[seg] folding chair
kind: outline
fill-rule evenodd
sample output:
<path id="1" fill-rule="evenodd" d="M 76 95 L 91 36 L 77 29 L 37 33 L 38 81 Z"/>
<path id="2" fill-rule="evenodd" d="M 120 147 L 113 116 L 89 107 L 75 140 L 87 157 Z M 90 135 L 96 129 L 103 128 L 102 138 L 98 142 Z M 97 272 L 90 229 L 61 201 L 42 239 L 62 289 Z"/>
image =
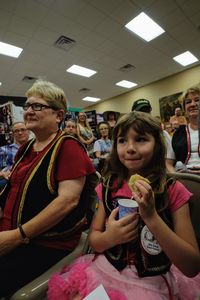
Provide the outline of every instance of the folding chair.
<path id="1" fill-rule="evenodd" d="M 200 214 L 200 176 L 198 175 L 193 174 L 189 173 L 184 173 L 174 172 L 172 173 L 168 173 L 169 176 L 182 182 L 187 189 L 193 194 L 189 202 L 191 219 L 196 236 L 199 247 L 200 249 L 200 220 L 199 222 Z"/>

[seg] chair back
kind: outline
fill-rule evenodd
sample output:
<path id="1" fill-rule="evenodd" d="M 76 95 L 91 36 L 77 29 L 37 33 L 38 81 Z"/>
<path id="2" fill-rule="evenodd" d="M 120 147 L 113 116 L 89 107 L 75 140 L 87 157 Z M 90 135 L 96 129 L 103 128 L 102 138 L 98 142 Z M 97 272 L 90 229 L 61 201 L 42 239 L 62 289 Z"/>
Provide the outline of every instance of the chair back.
<path id="1" fill-rule="evenodd" d="M 191 219 L 195 233 L 199 247 L 200 249 L 200 176 L 189 173 L 184 173 L 174 172 L 172 173 L 168 173 L 169 176 L 180 181 L 189 191 L 193 194 L 189 202 Z"/>

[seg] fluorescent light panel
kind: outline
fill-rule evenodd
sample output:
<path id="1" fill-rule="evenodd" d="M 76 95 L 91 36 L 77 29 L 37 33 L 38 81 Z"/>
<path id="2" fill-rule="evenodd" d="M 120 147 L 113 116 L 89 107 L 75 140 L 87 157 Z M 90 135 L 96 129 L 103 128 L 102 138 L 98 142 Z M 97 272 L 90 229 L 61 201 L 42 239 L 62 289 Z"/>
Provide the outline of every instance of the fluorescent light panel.
<path id="1" fill-rule="evenodd" d="M 94 97 L 86 96 L 88 97 L 85 97 L 82 99 L 83 101 L 96 102 L 102 99 Z"/>
<path id="2" fill-rule="evenodd" d="M 143 12 L 142 12 L 128 23 L 124 26 L 148 42 L 152 40 L 166 31 L 162 28 L 155 22 Z"/>
<path id="3" fill-rule="evenodd" d="M 174 60 L 183 66 L 186 66 L 193 63 L 198 61 L 198 59 L 189 51 L 187 51 L 177 56 L 173 57 Z"/>
<path id="4" fill-rule="evenodd" d="M 65 71 L 67 71 L 67 72 L 75 74 L 86 77 L 89 77 L 93 76 L 96 72 L 97 73 L 96 71 L 83 67 L 77 65 L 73 65 Z"/>
<path id="5" fill-rule="evenodd" d="M 121 81 L 115 84 L 118 86 L 120 86 L 126 88 L 131 88 L 135 86 L 137 86 L 137 84 L 130 81 L 124 80 Z"/>
<path id="6" fill-rule="evenodd" d="M 0 42 L 0 54 L 10 56 L 16 58 L 18 58 L 21 53 L 23 50 L 24 49 L 11 45 L 6 43 Z"/>

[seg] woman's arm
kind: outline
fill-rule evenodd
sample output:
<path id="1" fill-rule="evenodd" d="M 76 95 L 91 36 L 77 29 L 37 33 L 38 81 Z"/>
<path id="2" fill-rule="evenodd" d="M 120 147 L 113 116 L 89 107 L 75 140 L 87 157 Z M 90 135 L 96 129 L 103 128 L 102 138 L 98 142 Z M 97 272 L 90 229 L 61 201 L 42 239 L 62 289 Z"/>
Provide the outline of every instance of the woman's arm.
<path id="1" fill-rule="evenodd" d="M 80 141 L 81 142 L 86 145 L 88 144 L 88 140 L 85 139 L 81 136 L 79 124 L 77 124 L 77 135 Z"/>
<path id="2" fill-rule="evenodd" d="M 137 237 L 138 233 L 137 223 L 138 223 L 138 214 L 131 214 L 119 220 L 116 220 L 117 215 L 118 211 L 118 208 L 114 209 L 111 213 L 106 224 L 106 217 L 104 208 L 102 202 L 100 202 L 98 210 L 94 218 L 92 226 L 92 230 L 89 236 L 89 242 L 92 248 L 96 251 L 100 253 L 116 245 L 129 242 L 129 241 L 133 240 Z"/>
<path id="3" fill-rule="evenodd" d="M 59 183 L 58 192 L 58 196 L 45 208 L 37 215 L 22 226 L 25 233 L 31 239 L 39 235 L 52 227 L 58 223 L 74 209 L 78 204 L 83 187 L 85 183 L 85 176 L 76 179 L 70 180 L 66 180 Z M 24 243 L 19 232 L 19 228 L 7 231 L 0 232 L 0 255 L 6 254 L 17 246 Z"/>

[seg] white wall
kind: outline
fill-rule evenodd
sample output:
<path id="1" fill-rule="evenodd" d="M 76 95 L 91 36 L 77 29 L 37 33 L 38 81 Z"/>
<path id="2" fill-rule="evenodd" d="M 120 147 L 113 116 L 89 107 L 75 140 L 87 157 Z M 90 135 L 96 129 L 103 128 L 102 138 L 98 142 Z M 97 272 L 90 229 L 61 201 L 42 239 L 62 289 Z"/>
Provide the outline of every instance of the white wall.
<path id="1" fill-rule="evenodd" d="M 112 110 L 124 113 L 131 111 L 132 103 L 136 100 L 140 98 L 145 98 L 151 101 L 152 109 L 152 115 L 157 116 L 155 115 L 160 115 L 159 104 L 159 98 L 180 92 L 184 92 L 187 89 L 192 86 L 199 85 L 200 83 L 200 66 L 197 66 L 161 80 L 137 89 L 107 100 L 88 107 L 85 109 L 86 111 L 95 109 L 96 111 L 100 113 L 108 110 Z"/>

